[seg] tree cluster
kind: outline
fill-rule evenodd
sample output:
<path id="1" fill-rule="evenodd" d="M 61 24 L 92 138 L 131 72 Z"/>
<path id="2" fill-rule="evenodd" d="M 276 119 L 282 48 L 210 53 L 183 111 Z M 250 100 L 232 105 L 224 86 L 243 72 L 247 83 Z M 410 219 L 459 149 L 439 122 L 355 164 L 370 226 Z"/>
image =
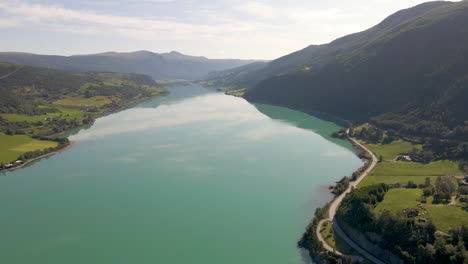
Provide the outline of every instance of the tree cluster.
<path id="1" fill-rule="evenodd" d="M 346 176 L 344 176 L 341 180 L 337 182 L 333 188 L 333 191 L 331 192 L 337 196 L 343 193 L 349 186 L 350 182 L 350 178 Z"/>
<path id="2" fill-rule="evenodd" d="M 327 206 L 322 208 L 317 208 L 312 221 L 307 228 L 306 231 L 301 238 L 298 243 L 298 247 L 308 250 L 311 258 L 318 263 L 329 264 L 351 264 L 352 262 L 351 258 L 344 256 L 340 256 L 330 252 L 324 249 L 323 244 L 316 235 L 316 230 L 318 225 L 321 220 L 325 218 L 328 210 Z"/>
<path id="3" fill-rule="evenodd" d="M 426 222 L 416 222 L 413 218 L 409 218 L 402 212 L 394 214 L 386 209 L 379 213 L 374 210 L 377 203 L 383 200 L 385 194 L 388 189 L 388 186 L 381 184 L 358 189 L 346 196 L 338 211 L 337 216 L 338 217 L 358 230 L 365 234 L 371 232 L 378 236 L 378 245 L 385 249 L 389 250 L 405 261 L 405 263 L 455 263 L 464 264 L 468 262 L 468 229 L 462 226 L 451 230 L 448 237 L 436 235 L 436 229 L 433 223 L 430 219 Z M 441 177 L 436 180 L 435 187 L 431 187 L 429 177 L 426 181 L 424 185 L 430 188 L 434 188 L 435 192 L 441 194 L 454 192 L 455 188 L 451 180 L 447 177 Z"/>

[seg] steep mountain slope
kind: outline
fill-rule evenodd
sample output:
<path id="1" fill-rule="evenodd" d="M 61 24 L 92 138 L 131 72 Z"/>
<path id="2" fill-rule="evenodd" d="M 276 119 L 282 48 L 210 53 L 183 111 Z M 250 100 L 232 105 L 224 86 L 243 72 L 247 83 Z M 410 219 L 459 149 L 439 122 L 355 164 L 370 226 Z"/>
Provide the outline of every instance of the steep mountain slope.
<path id="1" fill-rule="evenodd" d="M 381 126 L 419 135 L 431 135 L 468 140 L 468 59 L 468 1 L 454 3 L 450 2 L 431 2 L 398 12 L 386 19 L 378 25 L 366 31 L 344 37 L 326 45 L 313 46 L 271 62 L 266 66 L 232 82 L 233 87 L 242 83 L 245 78 L 254 75 L 259 76 L 245 94 L 245 99 L 282 105 L 306 111 L 321 111 L 351 120 L 362 121 L 372 120 Z"/>
<path id="2" fill-rule="evenodd" d="M 58 56 L 40 55 L 24 53 L 6 52 L 0 53 L 0 61 L 32 66 L 70 71 L 85 72 L 105 72 L 136 73 L 148 75 L 156 79 L 177 79 L 192 80 L 197 79 L 215 70 L 224 70 L 244 65 L 255 61 L 227 59 L 208 59 L 204 57 L 199 57 L 189 56 L 176 52 L 159 54 L 146 51 L 138 51 L 136 52 L 124 53 L 110 52 L 90 55 L 64 56 Z"/>
<path id="3" fill-rule="evenodd" d="M 448 4 L 449 2 L 438 1 L 427 3 L 395 13 L 374 27 L 362 32 L 346 36 L 324 45 L 311 45 L 303 49 L 272 61 L 262 67 L 256 68 L 244 73 L 241 75 L 224 82 L 224 86 L 235 89 L 244 88 L 252 88 L 263 80 L 277 75 L 281 75 L 291 71 L 309 69 L 311 65 L 321 65 L 338 56 L 346 56 L 347 53 L 352 53 L 354 49 L 364 46 L 371 40 L 383 35 L 390 29 L 408 20 L 425 13 L 431 10 Z M 217 83 L 217 81 L 222 80 L 225 72 L 218 72 L 205 76 L 204 81 L 208 83 Z M 239 69 L 232 69 L 233 72 Z"/>
<path id="4" fill-rule="evenodd" d="M 254 63 L 248 64 L 237 68 L 220 71 L 213 72 L 207 75 L 201 79 L 196 82 L 202 85 L 211 86 L 228 89 L 239 87 L 250 86 L 251 82 L 256 80 L 256 76 L 251 74 L 251 73 L 264 68 L 267 64 L 267 62 L 256 62 Z M 251 77 L 246 79 L 246 76 Z M 234 85 L 235 81 L 237 83 Z"/>

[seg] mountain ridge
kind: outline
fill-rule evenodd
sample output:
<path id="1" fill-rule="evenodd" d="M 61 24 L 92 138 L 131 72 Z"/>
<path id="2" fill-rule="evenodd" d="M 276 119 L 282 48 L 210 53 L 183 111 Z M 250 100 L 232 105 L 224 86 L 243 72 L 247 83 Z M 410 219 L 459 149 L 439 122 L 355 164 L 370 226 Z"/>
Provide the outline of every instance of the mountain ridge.
<path id="1" fill-rule="evenodd" d="M 144 50 L 132 52 L 116 52 L 112 51 L 100 53 L 68 56 L 52 55 L 42 55 L 30 53 L 16 52 L 0 52 L 0 61 L 24 65 L 76 72 L 103 72 L 134 73 L 148 75 L 156 79 L 169 80 L 173 79 L 194 80 L 202 77 L 210 72 L 217 70 L 225 70 L 258 61 L 254 60 L 226 59 L 210 59 L 200 56 L 199 57 L 187 55 L 174 51 L 167 53 L 156 53 Z"/>
<path id="2" fill-rule="evenodd" d="M 244 96 L 247 100 L 285 106 L 309 112 L 319 111 L 357 122 L 373 122 L 386 129 L 394 129 L 411 134 L 463 140 L 468 140 L 468 121 L 466 101 L 468 101 L 468 63 L 464 58 L 468 57 L 468 2 L 446 2 L 439 1 L 426 3 L 394 13 L 370 29 L 343 37 L 324 45 L 313 45 L 270 62 L 265 66 L 232 78 L 223 83 L 223 76 L 210 75 L 204 82 L 219 83 L 231 89 L 247 88 Z"/>

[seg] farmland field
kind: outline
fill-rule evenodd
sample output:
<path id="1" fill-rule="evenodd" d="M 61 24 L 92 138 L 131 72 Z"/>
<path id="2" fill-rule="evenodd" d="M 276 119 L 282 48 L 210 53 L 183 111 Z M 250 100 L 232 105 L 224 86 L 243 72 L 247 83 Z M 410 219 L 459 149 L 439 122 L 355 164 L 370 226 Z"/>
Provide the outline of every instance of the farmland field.
<path id="1" fill-rule="evenodd" d="M 37 140 L 25 135 L 16 135 L 10 136 L 0 132 L 0 163 L 7 163 L 15 160 L 21 155 L 26 152 L 38 150 L 41 150 L 52 147 L 57 147 L 58 143 L 51 141 Z"/>
<path id="2" fill-rule="evenodd" d="M 81 110 L 62 107 L 53 107 L 59 110 L 61 112 L 55 113 L 49 113 L 45 115 L 35 115 L 29 116 L 31 115 L 11 114 L 0 114 L 0 116 L 8 120 L 9 121 L 16 122 L 20 122 L 24 121 L 29 122 L 44 122 L 44 119 L 48 117 L 53 117 L 57 118 L 61 116 L 66 119 L 68 120 L 77 119 L 83 119 L 85 113 Z"/>
<path id="3" fill-rule="evenodd" d="M 428 219 L 432 219 L 437 228 L 438 229 L 446 232 L 450 230 L 451 228 L 463 225 L 468 226 L 468 213 L 461 204 L 451 205 L 432 204 L 432 197 L 429 197 L 426 204 L 423 204 L 423 208 L 428 212 L 423 214 L 424 210 L 420 210 L 420 216 Z M 400 188 L 396 189 L 391 189 L 385 196 L 384 200 L 376 206 L 376 210 L 379 211 L 386 209 L 394 213 L 408 208 L 412 208 L 416 209 L 418 204 L 421 204 L 416 200 L 423 194 L 421 189 L 407 189 Z"/>
<path id="4" fill-rule="evenodd" d="M 86 106 L 84 105 L 91 106 L 103 106 L 112 102 L 111 98 L 107 96 L 98 96 L 87 98 L 86 98 L 82 96 L 79 96 L 75 97 L 68 97 L 64 99 L 60 100 L 54 102 L 55 105 L 74 106 Z"/>
<path id="5" fill-rule="evenodd" d="M 434 183 L 436 176 L 453 175 L 459 175 L 463 174 L 455 162 L 446 160 L 442 161 L 438 161 L 425 164 L 413 162 L 395 161 L 385 161 L 378 164 L 368 177 L 367 176 L 359 186 L 366 186 L 378 183 L 394 184 L 399 183 L 405 184 L 410 180 L 417 184 L 424 183 L 425 177 L 429 176 Z"/>
<path id="6" fill-rule="evenodd" d="M 412 189 L 399 188 L 395 189 L 390 189 L 385 196 L 383 201 L 377 205 L 376 210 L 379 211 L 386 209 L 394 213 L 402 210 L 406 208 L 417 208 L 417 206 L 420 202 L 416 201 L 416 199 L 420 198 L 423 193 L 421 189 Z"/>
<path id="7" fill-rule="evenodd" d="M 367 147 L 378 156 L 382 156 L 383 160 L 387 161 L 392 160 L 398 155 L 402 153 L 407 153 L 412 152 L 413 149 L 421 149 L 421 145 L 415 145 L 405 141 L 401 140 L 397 140 L 388 144 L 366 144 Z"/>
<path id="8" fill-rule="evenodd" d="M 398 140 L 388 144 L 366 144 L 366 146 L 378 156 L 382 157 L 383 161 L 378 164 L 368 177 L 367 176 L 359 186 L 366 186 L 379 183 L 394 184 L 398 183 L 405 184 L 409 181 L 412 181 L 417 184 L 421 184 L 425 182 L 425 177 L 430 177 L 432 182 L 434 182 L 437 176 L 452 175 L 459 175 L 463 174 L 455 162 L 446 160 L 433 162 L 425 164 L 416 162 L 395 161 L 395 157 L 399 154 L 412 152 L 415 149 L 420 149 L 422 145 L 415 145 L 402 140 Z"/>

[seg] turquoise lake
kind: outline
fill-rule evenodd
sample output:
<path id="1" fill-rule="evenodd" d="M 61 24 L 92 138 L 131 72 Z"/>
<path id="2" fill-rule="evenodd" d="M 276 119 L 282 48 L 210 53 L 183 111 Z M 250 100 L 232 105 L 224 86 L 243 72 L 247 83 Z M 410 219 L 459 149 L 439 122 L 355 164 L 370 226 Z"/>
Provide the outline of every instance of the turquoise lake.
<path id="1" fill-rule="evenodd" d="M 334 139 L 328 135 L 341 128 L 336 124 L 299 112 L 280 107 L 249 103 L 243 99 L 225 95 L 211 89 L 193 86 L 170 88 L 170 95 L 145 101 L 123 111 L 97 119 L 93 126 L 75 132 L 70 138 L 76 144 L 67 151 L 39 161 L 25 168 L 0 175 L 0 263 L 81 264 L 85 263 L 114 264 L 145 263 L 174 264 L 298 264 L 307 262 L 296 245 L 317 207 L 322 206 L 332 198 L 325 188 L 362 165 L 348 142 Z"/>

